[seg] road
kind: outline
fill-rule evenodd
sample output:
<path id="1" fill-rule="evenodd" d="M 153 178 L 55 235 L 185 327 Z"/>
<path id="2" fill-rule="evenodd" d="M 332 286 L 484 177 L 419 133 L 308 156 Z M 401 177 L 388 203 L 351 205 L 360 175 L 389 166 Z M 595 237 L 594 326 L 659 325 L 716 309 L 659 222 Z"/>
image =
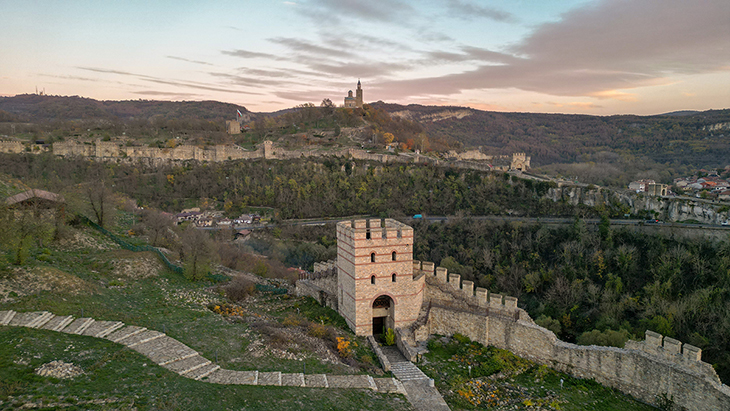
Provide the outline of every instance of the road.
<path id="1" fill-rule="evenodd" d="M 458 219 L 486 220 L 498 222 L 519 222 L 536 224 L 537 223 L 553 225 L 568 224 L 572 224 L 575 219 L 571 217 L 523 217 L 501 216 L 470 216 L 466 217 L 446 216 L 427 216 L 422 218 L 432 222 L 443 222 Z M 355 217 L 313 219 L 301 220 L 285 220 L 277 224 L 242 225 L 234 227 L 236 230 L 270 228 L 276 227 L 278 225 L 294 225 L 315 226 L 328 224 L 351 220 L 354 218 L 365 218 L 361 216 Z M 644 220 L 630 219 L 611 219 L 610 224 L 614 226 L 630 225 L 628 226 L 638 225 L 681 228 L 706 228 L 713 229 L 730 230 L 730 226 L 726 226 L 706 224 L 664 223 L 649 223 Z M 587 224 L 592 225 L 596 225 L 600 223 L 600 219 L 582 219 Z M 223 227 L 200 227 L 198 228 L 212 230 L 220 229 Z M 416 221 L 419 219 L 411 219 L 410 221 Z"/>

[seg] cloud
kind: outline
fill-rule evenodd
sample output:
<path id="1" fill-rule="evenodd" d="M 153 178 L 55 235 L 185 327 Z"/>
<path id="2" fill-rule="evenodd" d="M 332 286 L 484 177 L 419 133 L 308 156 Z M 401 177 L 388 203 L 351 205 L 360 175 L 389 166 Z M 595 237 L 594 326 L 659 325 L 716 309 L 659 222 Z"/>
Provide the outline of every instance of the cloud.
<path id="1" fill-rule="evenodd" d="M 177 60 L 196 64 L 213 66 L 213 64 L 207 62 L 195 60 L 192 60 L 180 57 L 172 56 L 165 56 L 169 59 Z"/>
<path id="2" fill-rule="evenodd" d="M 513 22 L 517 19 L 510 13 L 502 11 L 489 7 L 482 6 L 474 4 L 472 2 L 457 0 L 448 0 L 447 8 L 449 15 L 459 18 L 467 20 L 478 18 L 485 18 L 500 22 Z"/>
<path id="3" fill-rule="evenodd" d="M 401 24 L 416 12 L 408 3 L 398 0 L 383 0 L 373 1 L 351 0 L 314 0 L 308 3 L 309 8 L 302 8 L 302 11 L 309 17 L 314 19 L 318 22 L 322 22 L 322 16 L 326 16 L 330 19 L 334 19 L 336 23 L 342 18 L 362 21 L 391 22 L 397 21 Z"/>
<path id="4" fill-rule="evenodd" d="M 260 58 L 276 60 L 280 58 L 272 54 L 256 52 L 249 51 L 240 49 L 235 50 L 225 50 L 221 51 L 222 54 L 241 58 Z"/>
<path id="5" fill-rule="evenodd" d="M 517 88 L 523 90 L 561 96 L 588 96 L 600 98 L 631 99 L 630 93 L 621 94 L 615 91 L 666 83 L 672 75 L 716 72 L 726 70 L 730 60 L 730 37 L 727 30 L 730 13 L 726 0 L 708 0 L 701 2 L 687 2 L 683 0 L 647 0 L 639 2 L 628 0 L 603 0 L 564 14 L 559 21 L 542 25 L 520 43 L 505 51 L 514 55 L 464 47 L 461 53 L 450 51 L 431 52 L 430 57 L 450 60 L 482 58 L 478 66 L 442 76 L 398 81 L 394 80 L 382 81 L 372 85 L 385 98 L 404 98 L 408 96 L 441 94 L 450 95 L 466 90 L 498 89 Z"/>
<path id="6" fill-rule="evenodd" d="M 108 74 L 112 74 L 131 77 L 144 81 L 179 87 L 221 92 L 229 93 L 253 95 L 262 95 L 262 93 L 243 91 L 237 89 L 229 88 L 216 87 L 203 83 L 176 80 L 164 79 L 152 76 L 116 70 L 90 67 L 75 67 L 81 70 Z"/>
<path id="7" fill-rule="evenodd" d="M 139 95 L 158 96 L 183 97 L 189 98 L 193 98 L 200 97 L 200 94 L 190 93 L 185 93 L 171 92 L 155 90 L 145 90 L 141 91 L 135 91 L 131 93 Z"/>
<path id="8" fill-rule="evenodd" d="M 343 58 L 350 58 L 354 57 L 354 54 L 348 51 L 345 47 L 337 48 L 326 47 L 307 41 L 295 38 L 288 38 L 280 37 L 276 38 L 270 39 L 271 42 L 282 45 L 295 52 L 305 54 L 312 56 Z"/>

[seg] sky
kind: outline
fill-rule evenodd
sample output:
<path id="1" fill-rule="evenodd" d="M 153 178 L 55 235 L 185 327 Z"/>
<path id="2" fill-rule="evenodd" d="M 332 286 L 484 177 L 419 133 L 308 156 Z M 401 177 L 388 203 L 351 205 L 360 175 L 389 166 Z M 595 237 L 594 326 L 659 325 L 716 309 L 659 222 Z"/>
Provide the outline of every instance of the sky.
<path id="1" fill-rule="evenodd" d="M 248 0 L 196 1 L 0 0 L 0 95 L 8 96 L 44 90 L 49 95 L 75 95 L 106 100 L 215 100 L 242 105 L 254 112 L 274 111 L 309 102 L 319 104 L 326 97 L 341 106 L 348 90 L 354 90 L 359 79 L 362 83 L 365 102 L 460 106 L 497 111 L 596 114 L 656 114 L 674 111 L 730 108 L 730 1 L 726 0 L 353 0 Z"/>

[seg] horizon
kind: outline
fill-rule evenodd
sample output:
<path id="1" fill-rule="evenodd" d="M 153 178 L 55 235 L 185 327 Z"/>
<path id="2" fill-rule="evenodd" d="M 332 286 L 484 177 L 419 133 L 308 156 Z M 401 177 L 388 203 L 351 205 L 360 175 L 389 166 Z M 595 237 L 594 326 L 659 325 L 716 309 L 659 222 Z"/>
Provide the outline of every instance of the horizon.
<path id="1" fill-rule="evenodd" d="M 710 108 L 702 110 L 684 109 L 675 110 L 668 112 L 644 114 L 625 113 L 615 114 L 598 114 L 566 112 L 548 112 L 526 111 L 510 111 L 486 110 L 465 106 L 443 105 L 429 105 L 418 103 L 395 103 L 380 100 L 376 101 L 363 103 L 369 105 L 378 103 L 387 104 L 396 104 L 405 107 L 412 105 L 417 105 L 427 107 L 451 107 L 476 110 L 486 112 L 494 112 L 508 114 L 543 114 L 566 115 L 581 115 L 601 117 L 618 116 L 633 116 L 646 117 L 668 115 L 677 115 L 674 113 L 700 113 L 708 111 L 716 111 L 729 110 L 730 107 L 718 108 Z M 144 98 L 128 99 L 96 99 L 92 97 L 77 95 L 60 95 L 42 94 L 38 93 L 25 93 L 13 95 L 6 95 L 0 94 L 0 98 L 11 98 L 26 95 L 36 95 L 44 97 L 51 97 L 70 98 L 74 97 L 98 101 L 107 102 L 143 101 L 176 103 L 197 102 L 197 103 L 210 102 L 225 104 L 229 104 L 241 107 L 254 114 L 272 114 L 276 112 L 298 108 L 294 106 L 282 108 L 271 111 L 252 111 L 245 105 L 232 102 L 206 99 L 196 100 L 164 100 Z M 337 108 L 343 108 L 341 104 Z"/>
<path id="2" fill-rule="evenodd" d="M 609 115 L 657 115 L 680 111 L 719 110 L 730 107 L 730 27 L 730 9 L 723 0 L 690 4 L 680 0 L 615 1 L 611 0 L 567 0 L 562 2 L 516 1 L 432 0 L 418 3 L 401 0 L 384 0 L 376 5 L 349 0 L 231 1 L 209 4 L 200 1 L 110 4 L 87 1 L 18 3 L 2 1 L 6 28 L 0 35 L 4 57 L 0 63 L 0 95 L 34 94 L 36 87 L 51 96 L 82 96 L 98 100 L 216 101 L 244 106 L 252 112 L 272 112 L 311 102 L 317 105 L 327 97 L 338 106 L 361 79 L 365 101 L 404 105 L 453 106 L 501 112 Z"/>

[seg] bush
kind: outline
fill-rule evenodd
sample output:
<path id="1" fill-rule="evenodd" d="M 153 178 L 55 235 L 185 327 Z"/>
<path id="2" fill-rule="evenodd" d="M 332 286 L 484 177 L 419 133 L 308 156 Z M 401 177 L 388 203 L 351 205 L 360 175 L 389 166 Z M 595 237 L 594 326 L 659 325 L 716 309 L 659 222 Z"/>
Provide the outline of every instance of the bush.
<path id="1" fill-rule="evenodd" d="M 395 334 L 392 328 L 388 328 L 386 332 L 384 334 L 384 343 L 386 346 L 390 346 L 395 345 Z"/>
<path id="2" fill-rule="evenodd" d="M 230 283 L 223 288 L 225 292 L 226 297 L 230 300 L 234 302 L 240 301 L 251 295 L 255 292 L 255 284 L 251 281 L 243 277 L 239 276 L 240 277 L 234 277 Z"/>
<path id="3" fill-rule="evenodd" d="M 308 334 L 311 336 L 317 338 L 324 338 L 327 334 L 327 330 L 325 326 L 321 324 L 316 323 L 312 323 L 309 325 Z"/>
<path id="4" fill-rule="evenodd" d="M 610 346 L 623 348 L 625 343 L 630 337 L 628 330 L 623 329 L 619 331 L 610 330 L 610 329 L 603 332 L 597 330 L 593 330 L 589 332 L 585 332 L 577 338 L 577 343 L 580 345 L 593 345 Z"/>

